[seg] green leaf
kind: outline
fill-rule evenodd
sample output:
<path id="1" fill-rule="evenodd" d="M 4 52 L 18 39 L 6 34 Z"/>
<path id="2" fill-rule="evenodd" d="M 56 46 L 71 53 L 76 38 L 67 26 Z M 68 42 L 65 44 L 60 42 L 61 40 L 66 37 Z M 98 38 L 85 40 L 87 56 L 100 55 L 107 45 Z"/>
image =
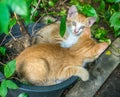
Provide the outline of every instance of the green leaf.
<path id="1" fill-rule="evenodd" d="M 64 9 L 61 11 L 60 11 L 59 15 L 61 16 L 65 16 L 66 14 L 66 10 Z"/>
<path id="2" fill-rule="evenodd" d="M 60 33 L 61 37 L 63 37 L 65 33 L 66 29 L 66 16 L 64 16 L 61 18 L 60 29 Z"/>
<path id="3" fill-rule="evenodd" d="M 70 3 L 72 5 L 79 5 L 80 3 L 80 1 L 78 0 L 71 0 Z"/>
<path id="4" fill-rule="evenodd" d="M 87 16 L 94 16 L 98 17 L 98 16 L 95 9 L 90 5 L 88 4 L 83 4 L 85 5 L 81 5 L 77 6 L 78 10 L 79 10 L 84 14 Z"/>
<path id="5" fill-rule="evenodd" d="M 9 28 L 12 28 L 16 23 L 17 22 L 15 18 L 11 18 L 9 24 Z"/>
<path id="6" fill-rule="evenodd" d="M 5 65 L 4 70 L 4 74 L 6 78 L 8 78 L 12 76 L 15 71 L 16 65 L 16 60 L 13 60 L 11 61 Z"/>
<path id="7" fill-rule="evenodd" d="M 15 83 L 10 80 L 5 80 L 6 86 L 7 88 L 12 89 L 17 89 L 18 87 Z"/>
<path id="8" fill-rule="evenodd" d="M 53 1 L 50 1 L 48 2 L 49 6 L 54 7 L 54 5 L 55 5 Z"/>
<path id="9" fill-rule="evenodd" d="M 8 34 L 8 27 L 10 19 L 10 14 L 8 9 L 5 3 L 1 2 L 0 3 L 0 35 L 2 31 L 2 33 L 5 32 L 3 33 Z"/>
<path id="10" fill-rule="evenodd" d="M 115 37 L 116 37 L 120 36 L 120 29 L 117 31 L 115 31 Z"/>
<path id="11" fill-rule="evenodd" d="M 95 33 L 95 38 L 100 39 L 108 35 L 107 34 L 108 32 L 103 28 L 98 28 L 96 32 Z"/>
<path id="12" fill-rule="evenodd" d="M 100 0 L 100 4 L 97 9 L 100 11 L 104 11 L 105 9 L 105 1 L 104 0 Z"/>
<path id="13" fill-rule="evenodd" d="M 120 2 L 120 0 L 106 0 L 106 2 L 111 3 L 116 3 Z"/>
<path id="14" fill-rule="evenodd" d="M 25 0 L 14 0 L 14 3 L 13 0 L 8 0 L 8 4 L 14 12 L 18 14 L 19 15 L 25 15 L 23 16 L 27 15 L 27 6 Z"/>
<path id="15" fill-rule="evenodd" d="M 108 42 L 106 43 L 111 44 L 111 40 L 107 38 L 102 38 L 98 41 L 103 42 Z"/>
<path id="16" fill-rule="evenodd" d="M 28 97 L 30 96 L 26 93 L 22 93 L 17 97 Z"/>
<path id="17" fill-rule="evenodd" d="M 5 82 L 4 80 L 1 84 L 0 89 L 0 96 L 2 97 L 6 97 L 8 91 L 6 85 L 5 86 Z"/>
<path id="18" fill-rule="evenodd" d="M 110 25 L 112 28 L 113 26 L 115 31 L 119 30 L 120 26 L 120 12 L 116 12 L 111 16 L 110 21 Z"/>
<path id="19" fill-rule="evenodd" d="M 0 53 L 3 55 L 5 55 L 6 51 L 6 48 L 4 47 L 0 47 Z"/>

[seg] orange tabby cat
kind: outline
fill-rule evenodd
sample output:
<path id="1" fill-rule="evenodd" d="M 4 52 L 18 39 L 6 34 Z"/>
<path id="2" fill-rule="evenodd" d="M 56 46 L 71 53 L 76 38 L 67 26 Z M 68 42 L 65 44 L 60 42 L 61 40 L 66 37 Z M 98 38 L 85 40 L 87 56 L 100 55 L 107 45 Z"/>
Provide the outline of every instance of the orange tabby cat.
<path id="1" fill-rule="evenodd" d="M 59 81 L 64 80 L 74 75 L 79 77 L 84 81 L 88 80 L 89 78 L 89 74 L 87 70 L 83 67 L 84 63 L 92 61 L 98 57 L 108 46 L 108 44 L 104 42 L 105 43 L 96 43 L 91 37 L 90 29 L 88 28 L 86 28 L 84 32 L 84 33 L 81 34 L 81 36 L 78 40 L 72 47 L 68 48 L 63 48 L 58 44 L 51 44 L 47 43 L 34 45 L 24 50 L 16 59 L 16 71 L 17 73 L 23 80 L 28 82 L 34 85 L 50 85 L 55 84 L 56 81 Z"/>
<path id="2" fill-rule="evenodd" d="M 78 13 L 77 9 L 74 5 L 70 7 L 68 12 L 66 24 L 66 30 L 65 34 L 63 38 L 60 35 L 60 23 L 58 22 L 51 24 L 39 30 L 36 34 L 34 38 L 35 42 L 34 44 L 45 43 L 49 43 L 56 44 L 60 43 L 61 47 L 67 48 L 71 47 L 74 43 L 76 43 L 80 36 L 79 33 L 80 35 L 83 31 L 85 27 L 91 27 L 96 20 L 96 18 L 94 17 L 89 17 L 87 18 L 81 14 Z"/>

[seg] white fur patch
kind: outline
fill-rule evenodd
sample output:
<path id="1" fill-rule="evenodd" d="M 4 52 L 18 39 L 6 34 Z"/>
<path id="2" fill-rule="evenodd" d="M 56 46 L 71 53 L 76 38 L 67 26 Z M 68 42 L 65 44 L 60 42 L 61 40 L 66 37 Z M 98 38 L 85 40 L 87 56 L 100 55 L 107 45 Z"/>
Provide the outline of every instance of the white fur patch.
<path id="1" fill-rule="evenodd" d="M 69 48 L 70 47 L 74 44 L 77 43 L 78 40 L 80 36 L 81 31 L 82 33 L 82 30 L 78 28 L 80 28 L 80 27 L 84 25 L 81 23 L 77 23 L 76 29 L 75 26 L 69 27 L 67 27 L 67 33 L 69 34 L 67 38 L 67 39 L 62 42 L 61 41 L 61 45 L 60 43 L 61 47 L 65 48 Z M 75 35 L 74 31 L 75 29 L 79 32 L 76 34 L 80 34 L 78 35 Z"/>
<path id="2" fill-rule="evenodd" d="M 70 34 L 67 39 L 62 42 L 61 43 L 61 47 L 65 48 L 69 48 L 70 47 L 74 44 L 76 43 L 79 38 L 79 37 L 76 36 L 72 34 Z"/>

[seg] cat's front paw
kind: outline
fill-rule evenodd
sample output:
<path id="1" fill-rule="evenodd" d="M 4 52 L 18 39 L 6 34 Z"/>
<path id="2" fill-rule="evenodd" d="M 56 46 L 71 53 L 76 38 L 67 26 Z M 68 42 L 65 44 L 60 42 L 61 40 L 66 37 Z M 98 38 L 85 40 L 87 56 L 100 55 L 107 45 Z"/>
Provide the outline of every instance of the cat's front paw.
<path id="1" fill-rule="evenodd" d="M 78 76 L 82 79 L 80 80 L 85 81 L 89 80 L 89 73 L 85 68 L 81 67 L 80 68 L 78 72 Z"/>

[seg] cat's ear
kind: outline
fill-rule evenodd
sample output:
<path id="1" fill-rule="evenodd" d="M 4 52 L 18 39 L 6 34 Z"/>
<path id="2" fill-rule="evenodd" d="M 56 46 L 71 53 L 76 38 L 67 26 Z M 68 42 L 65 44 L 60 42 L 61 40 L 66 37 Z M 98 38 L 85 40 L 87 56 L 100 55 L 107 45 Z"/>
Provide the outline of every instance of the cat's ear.
<path id="1" fill-rule="evenodd" d="M 73 5 L 69 8 L 67 18 L 72 18 L 77 15 L 78 15 L 78 13 L 77 9 L 75 5 Z"/>
<path id="2" fill-rule="evenodd" d="M 95 17 L 88 17 L 87 20 L 87 26 L 90 27 L 95 23 L 97 18 Z"/>

